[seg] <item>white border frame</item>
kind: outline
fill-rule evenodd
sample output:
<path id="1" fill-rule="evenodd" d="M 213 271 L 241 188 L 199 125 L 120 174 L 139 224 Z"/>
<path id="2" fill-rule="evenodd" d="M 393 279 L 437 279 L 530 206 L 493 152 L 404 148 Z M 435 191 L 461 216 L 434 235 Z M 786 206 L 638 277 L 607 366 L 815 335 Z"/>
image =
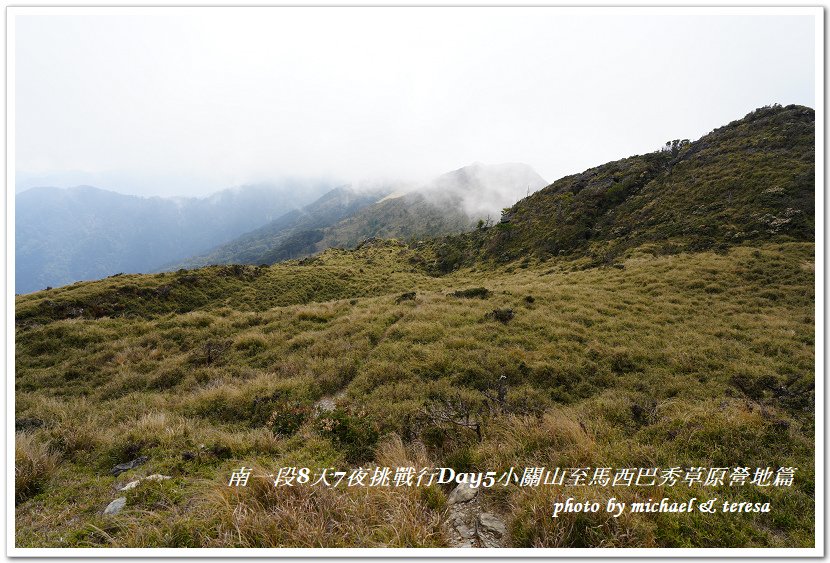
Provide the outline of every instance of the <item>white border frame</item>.
<path id="1" fill-rule="evenodd" d="M 6 7 L 6 277 L 6 461 L 6 557 L 65 557 L 78 558 L 143 557 L 233 558 L 248 557 L 312 558 L 352 557 L 369 558 L 453 558 L 457 557 L 490 558 L 616 557 L 629 558 L 700 557 L 739 558 L 823 557 L 825 546 L 825 484 L 824 464 L 825 350 L 824 311 L 825 264 L 824 131 L 824 54 L 825 44 L 823 7 L 610 7 L 558 7 L 529 2 L 524 7 L 549 7 L 564 15 L 580 14 L 613 15 L 786 15 L 811 16 L 815 17 L 815 125 L 816 143 L 815 190 L 816 226 L 815 275 L 815 393 L 816 401 L 815 424 L 815 501 L 815 548 L 484 548 L 480 549 L 446 548 L 223 548 L 178 549 L 172 548 L 15 548 L 15 525 L 13 453 L 14 439 L 14 289 L 15 195 L 13 187 L 15 183 L 15 17 L 21 15 L 122 15 L 187 13 L 197 9 L 226 10 L 276 9 L 307 6 L 259 6 L 237 7 L 215 6 L 159 7 Z M 503 5 L 471 5 L 460 2 L 454 7 L 479 8 L 508 8 Z M 315 6 L 334 8 L 357 7 L 329 4 Z M 359 7 L 389 6 L 376 3 L 365 3 Z M 442 6 L 424 5 L 415 7 L 429 8 Z"/>

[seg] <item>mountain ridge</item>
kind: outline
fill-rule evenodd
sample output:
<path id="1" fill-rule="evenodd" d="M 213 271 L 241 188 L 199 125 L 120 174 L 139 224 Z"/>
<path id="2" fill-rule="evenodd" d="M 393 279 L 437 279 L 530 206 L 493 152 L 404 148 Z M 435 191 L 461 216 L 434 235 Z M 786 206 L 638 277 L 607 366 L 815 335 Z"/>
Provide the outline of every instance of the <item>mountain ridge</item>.
<path id="1" fill-rule="evenodd" d="M 311 219 L 303 220 L 299 212 L 293 212 L 253 231 L 220 245 L 209 252 L 166 267 L 170 269 L 218 264 L 272 264 L 279 261 L 313 255 L 331 247 L 353 248 L 365 239 L 378 238 L 395 238 L 409 240 L 459 233 L 473 229 L 477 220 L 496 214 L 504 206 L 512 203 L 527 191 L 538 189 L 546 183 L 529 165 L 518 163 L 487 165 L 476 163 L 446 173 L 419 187 L 395 186 L 356 191 L 362 199 L 358 205 L 343 205 L 338 213 L 326 213 L 319 210 L 327 204 L 325 195 L 305 208 Z"/>
<path id="2" fill-rule="evenodd" d="M 304 256 L 314 251 L 316 243 L 323 238 L 321 230 L 368 205 L 373 203 L 386 196 L 391 188 L 376 188 L 358 191 L 344 184 L 331 190 L 301 209 L 293 210 L 251 231 L 242 234 L 236 238 L 215 247 L 205 254 L 191 257 L 183 261 L 164 266 L 160 270 L 165 270 L 221 264 L 239 263 L 252 264 L 270 264 L 283 260 Z"/>
<path id="3" fill-rule="evenodd" d="M 78 186 L 70 188 L 35 187 L 16 194 L 15 212 L 16 292 L 23 293 L 48 286 L 57 286 L 85 279 L 96 279 L 121 272 L 147 272 L 178 257 L 184 257 L 245 232 L 300 204 L 327 186 L 323 182 L 305 181 L 301 184 L 259 184 L 224 190 L 203 198 L 167 198 L 128 195 L 91 186 Z"/>
<path id="4" fill-rule="evenodd" d="M 481 260 L 504 263 L 521 258 L 543 260 L 560 255 L 588 255 L 597 263 L 609 263 L 633 247 L 651 243 L 664 251 L 701 250 L 768 238 L 812 240 L 814 227 L 815 152 L 814 109 L 795 105 L 783 107 L 775 105 L 761 108 L 692 142 L 683 139 L 669 142 L 663 150 L 616 160 L 561 179 L 513 205 L 495 226 L 434 243 L 441 272 Z"/>
<path id="5" fill-rule="evenodd" d="M 694 143 L 678 143 L 675 154 L 670 150 L 629 157 L 565 177 L 514 204 L 495 226 L 482 225 L 470 232 L 408 243 L 371 240 L 354 252 L 331 248 L 312 258 L 283 263 L 288 268 L 304 264 L 324 264 L 330 256 L 342 261 L 353 253 L 355 257 L 366 256 L 373 246 L 391 244 L 406 255 L 404 270 L 439 276 L 464 268 L 499 269 L 512 263 L 524 267 L 564 258 L 583 268 L 609 266 L 623 262 L 632 252 L 644 250 L 655 255 L 712 250 L 721 251 L 741 244 L 768 241 L 813 241 L 814 111 L 801 106 L 762 108 L 714 131 Z M 738 160 L 728 145 L 738 138 L 740 147 L 754 149 L 750 154 L 767 154 L 772 167 L 740 189 L 733 188 L 732 203 L 741 207 L 726 207 L 728 192 L 710 211 L 729 214 L 735 211 L 765 227 L 748 237 L 736 238 L 729 222 L 727 228 L 699 230 L 690 227 L 710 224 L 713 216 L 697 212 L 703 202 L 695 198 L 718 191 L 734 169 L 745 171 L 747 159 Z M 66 287 L 55 310 L 47 314 L 59 318 L 69 309 L 83 309 L 89 302 L 118 304 L 84 309 L 100 315 L 123 310 L 132 297 L 108 290 L 110 282 L 102 283 L 99 297 L 73 298 L 76 290 L 86 295 L 96 282 Z M 704 161 L 708 190 L 695 190 L 680 206 L 665 207 L 666 188 L 690 172 L 681 163 L 696 162 L 698 158 Z M 645 205 L 642 218 L 685 215 L 687 225 L 677 221 L 655 226 L 645 221 L 643 231 L 619 232 L 620 215 L 629 219 L 632 213 L 618 213 L 634 204 Z M 146 276 L 131 277 L 153 292 L 171 283 L 165 276 L 156 281 Z M 235 267 L 225 265 L 201 269 L 211 278 Z M 787 221 L 781 221 L 787 209 L 799 210 Z M 782 193 L 761 194 L 765 189 L 783 187 Z M 775 185 L 758 188 L 757 181 L 770 181 Z M 783 140 L 770 134 L 776 131 L 785 132 Z M 726 140 L 723 148 L 712 141 Z M 33 309 L 24 315 L 39 316 Z M 748 196 L 759 191 L 758 200 Z M 190 275 L 184 270 L 177 275 Z M 148 303 L 140 304 L 141 311 Z"/>

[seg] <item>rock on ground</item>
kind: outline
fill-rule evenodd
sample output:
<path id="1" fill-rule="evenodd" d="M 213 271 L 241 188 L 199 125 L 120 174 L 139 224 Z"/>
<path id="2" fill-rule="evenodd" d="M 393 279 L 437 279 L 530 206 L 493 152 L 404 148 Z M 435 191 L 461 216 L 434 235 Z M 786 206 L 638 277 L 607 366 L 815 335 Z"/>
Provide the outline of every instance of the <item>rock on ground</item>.
<path id="1" fill-rule="evenodd" d="M 468 483 L 460 483 L 451 493 L 447 501 L 449 505 L 460 503 L 464 503 L 469 501 L 476 497 L 479 489 L 471 487 Z"/>
<path id="2" fill-rule="evenodd" d="M 117 476 L 126 471 L 132 469 L 145 463 L 150 459 L 146 456 L 141 456 L 137 458 L 128 462 L 122 463 L 117 465 L 112 468 L 111 473 L 112 475 Z"/>
<path id="3" fill-rule="evenodd" d="M 507 534 L 506 524 L 497 516 L 491 513 L 483 512 L 478 515 L 478 533 L 482 547 L 500 547 Z"/>
<path id="4" fill-rule="evenodd" d="M 114 515 L 118 513 L 123 509 L 126 504 L 126 497 L 120 497 L 115 499 L 105 508 L 104 513 L 106 515 Z"/>
<path id="5" fill-rule="evenodd" d="M 171 477 L 169 476 L 158 474 L 155 474 L 131 481 L 122 486 L 116 488 L 120 491 L 124 491 L 132 489 L 138 486 L 141 481 L 162 481 L 171 479 Z"/>
<path id="6" fill-rule="evenodd" d="M 450 494 L 447 502 L 448 508 L 447 518 L 444 524 L 444 530 L 449 541 L 450 547 L 502 547 L 507 538 L 507 529 L 502 519 L 493 513 L 482 512 L 479 491 L 465 483 L 460 483 Z"/>

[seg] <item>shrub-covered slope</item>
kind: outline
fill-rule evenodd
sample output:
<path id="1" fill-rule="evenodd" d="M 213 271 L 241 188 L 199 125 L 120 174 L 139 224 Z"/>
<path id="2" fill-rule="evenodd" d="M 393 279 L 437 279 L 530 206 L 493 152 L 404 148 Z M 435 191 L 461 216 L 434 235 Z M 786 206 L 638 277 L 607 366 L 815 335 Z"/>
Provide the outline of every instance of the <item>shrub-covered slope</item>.
<path id="1" fill-rule="evenodd" d="M 326 231 L 317 248 L 322 249 L 333 247 L 352 248 L 364 240 L 377 237 L 410 240 L 460 233 L 471 230 L 475 224 L 475 220 L 464 212 L 459 198 L 450 198 L 441 207 L 421 193 L 415 192 L 382 200 L 333 226 Z"/>
<path id="2" fill-rule="evenodd" d="M 535 191 L 547 183 L 528 165 L 517 163 L 490 165 L 475 163 L 439 176 L 420 189 L 395 197 L 389 197 L 347 218 L 327 229 L 322 240 L 316 245 L 318 250 L 332 247 L 353 248 L 362 241 L 371 238 L 393 238 L 408 241 L 461 233 L 472 230 L 477 222 L 495 218 L 503 207 L 511 204 L 528 192 Z"/>
<path id="3" fill-rule="evenodd" d="M 557 181 L 513 206 L 496 226 L 446 240 L 437 249 L 443 271 L 481 259 L 502 262 L 528 257 L 543 259 L 558 255 L 588 255 L 598 262 L 609 262 L 632 247 L 650 243 L 666 252 L 723 248 L 746 241 L 773 240 L 813 240 L 814 220 L 815 153 L 814 110 L 802 106 L 764 107 L 693 142 L 677 141 L 658 152 L 612 162 Z"/>

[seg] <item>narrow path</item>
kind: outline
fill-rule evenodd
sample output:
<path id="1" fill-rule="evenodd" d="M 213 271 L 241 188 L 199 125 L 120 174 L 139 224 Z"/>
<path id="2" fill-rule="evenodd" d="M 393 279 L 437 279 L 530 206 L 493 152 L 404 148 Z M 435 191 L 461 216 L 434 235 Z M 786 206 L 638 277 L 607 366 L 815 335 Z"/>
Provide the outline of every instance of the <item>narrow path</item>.
<path id="1" fill-rule="evenodd" d="M 483 547 L 487 548 L 496 547 L 504 547 L 507 537 L 506 526 L 500 517 L 492 513 L 482 511 L 479 491 L 462 482 L 451 493 L 448 499 L 448 513 L 443 525 L 450 547 Z"/>

